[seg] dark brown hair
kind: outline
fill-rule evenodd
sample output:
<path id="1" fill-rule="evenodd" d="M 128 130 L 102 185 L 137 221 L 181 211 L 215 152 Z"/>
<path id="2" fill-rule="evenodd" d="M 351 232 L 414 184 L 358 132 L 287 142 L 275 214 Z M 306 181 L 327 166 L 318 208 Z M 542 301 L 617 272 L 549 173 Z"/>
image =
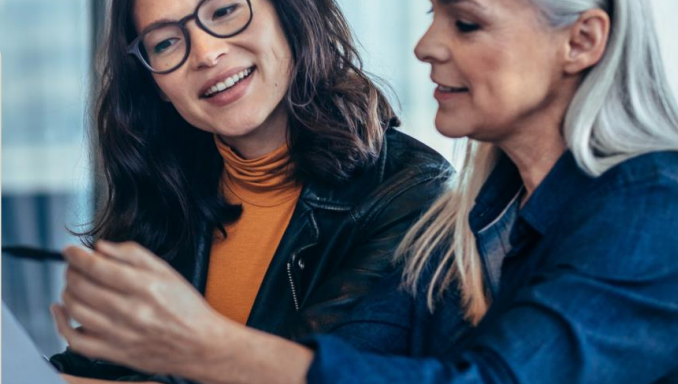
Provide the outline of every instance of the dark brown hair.
<path id="1" fill-rule="evenodd" d="M 163 258 L 170 259 L 177 256 L 188 257 L 193 254 L 201 236 L 215 228 L 224 231 L 223 224 L 234 220 L 240 215 L 240 207 L 227 204 L 220 190 L 223 162 L 214 144 L 213 135 L 191 126 L 178 113 L 172 105 L 161 100 L 151 75 L 136 59 L 126 53 L 126 46 L 137 36 L 132 17 L 134 0 L 113 0 L 110 9 L 110 25 L 101 55 L 102 77 L 97 104 L 94 143 L 101 167 L 100 172 L 104 192 L 92 229 L 82 234 L 88 244 L 99 238 L 115 241 L 135 240 Z M 290 115 L 288 139 L 292 160 L 295 164 L 295 178 L 302 182 L 310 180 L 337 186 L 347 181 L 353 174 L 374 163 L 381 149 L 385 129 L 400 124 L 385 96 L 364 72 L 350 29 L 335 0 L 260 0 L 272 2 L 280 19 L 293 54 L 294 64 L 290 86 L 283 101 Z"/>

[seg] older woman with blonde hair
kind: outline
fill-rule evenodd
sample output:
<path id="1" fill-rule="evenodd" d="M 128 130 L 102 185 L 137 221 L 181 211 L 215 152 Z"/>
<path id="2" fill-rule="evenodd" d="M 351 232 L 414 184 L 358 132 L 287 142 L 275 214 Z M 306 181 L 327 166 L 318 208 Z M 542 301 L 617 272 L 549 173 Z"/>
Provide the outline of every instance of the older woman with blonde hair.
<path id="1" fill-rule="evenodd" d="M 62 333 L 81 346 L 82 353 L 118 359 L 138 368 L 160 370 L 208 383 L 229 382 L 394 383 L 678 383 L 678 157 L 678 109 L 666 81 L 648 2 L 635 0 L 433 0 L 433 22 L 415 50 L 419 59 L 431 64 L 439 106 L 435 127 L 448 137 L 469 137 L 466 164 L 445 194 L 408 234 L 398 253 L 407 259 L 404 282 L 408 292 L 399 292 L 386 285 L 382 292 L 363 301 L 353 318 L 375 320 L 370 333 L 348 321 L 334 331 L 348 336 L 347 341 L 383 354 L 360 352 L 335 336 L 320 336 L 300 346 L 270 335 L 249 331 L 226 319 L 215 324 L 234 353 L 214 355 L 219 371 L 197 366 L 182 369 L 153 359 L 134 359 L 116 356 L 97 336 L 85 337 L 66 326 L 62 311 L 57 317 Z M 145 263 L 159 269 L 158 261 L 144 255 L 128 256 L 110 244 L 100 252 L 130 263 Z M 86 268 L 88 259 L 75 253 L 68 256 L 74 268 Z M 384 352 L 410 355 L 405 357 L 383 356 Z M 400 277 L 388 281 L 397 287 Z"/>

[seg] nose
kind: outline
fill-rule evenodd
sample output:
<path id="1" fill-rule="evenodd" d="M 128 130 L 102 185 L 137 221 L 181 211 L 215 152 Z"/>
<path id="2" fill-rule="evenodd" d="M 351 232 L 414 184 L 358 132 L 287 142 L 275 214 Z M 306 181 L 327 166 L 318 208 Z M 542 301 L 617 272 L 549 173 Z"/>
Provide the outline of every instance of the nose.
<path id="1" fill-rule="evenodd" d="M 416 56 L 420 61 L 429 63 L 444 62 L 451 59 L 451 52 L 449 48 L 449 40 L 451 40 L 452 36 L 446 34 L 444 28 L 441 27 L 439 22 L 434 19 L 433 23 L 432 23 L 416 45 L 414 52 Z"/>
<path id="2" fill-rule="evenodd" d="M 231 47 L 227 39 L 223 39 L 215 37 L 209 34 L 196 26 L 195 28 L 191 28 L 189 31 L 191 39 L 191 50 L 189 59 L 193 68 L 196 69 L 210 68 L 215 66 L 223 56 L 227 55 L 230 51 Z"/>

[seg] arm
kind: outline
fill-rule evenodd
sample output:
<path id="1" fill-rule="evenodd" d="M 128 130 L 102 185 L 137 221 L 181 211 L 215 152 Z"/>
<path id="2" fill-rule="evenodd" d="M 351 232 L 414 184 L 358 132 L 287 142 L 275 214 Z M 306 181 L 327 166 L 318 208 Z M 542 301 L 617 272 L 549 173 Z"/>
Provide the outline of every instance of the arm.
<path id="1" fill-rule="evenodd" d="M 320 338 L 311 346 L 317 351 L 308 378 L 310 383 L 349 383 L 357 377 L 373 383 L 547 383 L 551 384 L 598 383 L 632 384 L 655 383 L 677 369 L 678 344 L 675 340 L 678 335 L 678 244 L 678 187 L 653 184 L 629 188 L 596 196 L 587 202 L 586 207 L 596 207 L 595 212 L 588 209 L 568 213 L 567 226 L 563 226 L 562 242 L 555 243 L 549 261 L 555 261 L 535 275 L 506 303 L 496 303 L 504 308 L 484 321 L 466 348 L 441 360 L 415 360 L 358 353 L 333 338 Z"/>
<path id="2" fill-rule="evenodd" d="M 399 191 L 386 195 L 389 200 L 380 200 L 383 204 L 377 209 L 366 209 L 361 215 L 356 231 L 359 235 L 352 247 L 346 251 L 341 263 L 326 277 L 320 277 L 318 285 L 314 287 L 301 310 L 301 327 L 296 333 L 303 336 L 312 333 L 323 333 L 332 331 L 339 327 L 345 328 L 347 321 L 354 325 L 348 333 L 356 340 L 363 339 L 370 341 L 378 350 L 381 343 L 371 331 L 371 327 L 361 327 L 360 323 L 365 324 L 379 322 L 384 330 L 390 327 L 396 339 L 409 327 L 409 295 L 395 293 L 400 281 L 399 276 L 401 269 L 394 263 L 393 256 L 397 247 L 408 230 L 428 208 L 442 191 L 442 185 L 445 180 L 437 171 L 418 182 L 409 184 L 405 183 L 401 186 Z M 352 312 L 356 305 L 366 297 L 373 299 L 377 296 L 381 297 L 372 301 L 374 306 L 379 301 L 386 303 L 396 301 L 401 304 L 396 311 L 384 312 L 367 310 Z M 391 283 L 386 287 L 380 284 L 385 277 L 390 276 Z M 385 350 L 392 351 L 396 346 L 383 346 Z M 381 334 L 385 336 L 390 332 L 385 332 Z"/>

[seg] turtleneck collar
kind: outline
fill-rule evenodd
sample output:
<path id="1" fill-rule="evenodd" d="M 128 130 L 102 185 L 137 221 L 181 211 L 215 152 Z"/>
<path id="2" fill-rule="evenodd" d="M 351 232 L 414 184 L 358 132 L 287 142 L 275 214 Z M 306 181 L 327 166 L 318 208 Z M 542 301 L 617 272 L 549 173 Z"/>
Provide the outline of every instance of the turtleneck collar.
<path id="1" fill-rule="evenodd" d="M 289 148 L 286 143 L 271 153 L 255 159 L 245 159 L 240 156 L 215 134 L 215 142 L 224 162 L 224 170 L 223 185 L 227 196 L 232 203 L 244 203 L 261 207 L 274 207 L 299 196 L 302 187 L 291 177 L 293 166 L 290 160 Z"/>

